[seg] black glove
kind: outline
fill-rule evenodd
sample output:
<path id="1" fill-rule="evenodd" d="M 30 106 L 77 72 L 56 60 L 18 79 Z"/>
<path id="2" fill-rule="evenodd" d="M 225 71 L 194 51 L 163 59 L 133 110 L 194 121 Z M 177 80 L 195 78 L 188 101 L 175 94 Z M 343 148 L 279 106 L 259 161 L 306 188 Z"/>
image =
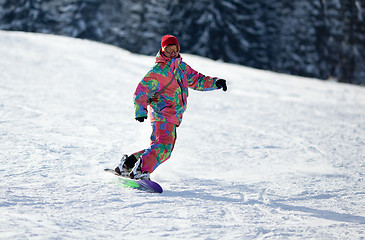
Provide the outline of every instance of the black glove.
<path id="1" fill-rule="evenodd" d="M 146 119 L 148 118 L 145 116 L 143 117 L 139 117 L 135 118 L 136 120 L 140 122 L 144 122 L 145 118 Z"/>
<path id="2" fill-rule="evenodd" d="M 223 88 L 223 91 L 227 91 L 227 89 L 226 80 L 222 79 L 218 79 L 215 84 L 216 84 L 216 85 L 218 88 L 219 89 Z"/>

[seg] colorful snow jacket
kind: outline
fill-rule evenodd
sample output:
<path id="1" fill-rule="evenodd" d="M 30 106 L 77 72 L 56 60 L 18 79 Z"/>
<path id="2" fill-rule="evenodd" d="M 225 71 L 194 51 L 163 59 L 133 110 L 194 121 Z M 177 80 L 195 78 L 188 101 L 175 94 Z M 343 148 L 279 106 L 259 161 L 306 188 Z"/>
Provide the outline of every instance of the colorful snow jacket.
<path id="1" fill-rule="evenodd" d="M 171 59 L 164 56 L 160 50 L 156 57 L 155 64 L 153 68 L 149 71 L 138 85 L 134 94 L 135 113 L 135 117 L 146 117 L 148 112 L 151 122 L 157 121 L 173 123 L 179 126 L 182 120 L 183 114 L 187 107 L 188 87 L 189 87 L 195 90 L 206 91 L 218 89 L 215 84 L 218 79 L 214 77 L 208 77 L 196 71 L 183 61 L 181 57 Z M 174 71 L 177 71 L 175 79 L 171 83 L 163 92 L 149 102 L 151 98 L 168 84 L 174 75 Z"/>

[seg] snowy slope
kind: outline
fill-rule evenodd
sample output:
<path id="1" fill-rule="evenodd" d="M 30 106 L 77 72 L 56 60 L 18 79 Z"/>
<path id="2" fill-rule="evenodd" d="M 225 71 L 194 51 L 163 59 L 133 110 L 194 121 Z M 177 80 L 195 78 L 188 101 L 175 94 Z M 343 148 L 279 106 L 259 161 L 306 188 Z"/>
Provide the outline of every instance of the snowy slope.
<path id="1" fill-rule="evenodd" d="M 37 34 L 0 31 L 0 185 L 0 239 L 110 239 L 116 237 L 123 239 L 244 239 L 363 239 L 365 235 L 365 88 L 296 77 L 217 62 L 183 53 L 184 60 L 197 70 L 209 75 L 229 80 L 229 91 L 198 92 L 190 91 L 188 110 L 178 131 L 178 140 L 172 157 L 152 174 L 152 178 L 160 183 L 164 189 L 164 194 L 150 194 L 122 188 L 115 183 L 115 178 L 104 173 L 102 168 L 115 166 L 123 153 L 130 153 L 148 146 L 150 124 L 135 122 L 132 96 L 136 85 L 153 64 L 155 58 L 132 54 L 115 47 L 77 39 Z"/>

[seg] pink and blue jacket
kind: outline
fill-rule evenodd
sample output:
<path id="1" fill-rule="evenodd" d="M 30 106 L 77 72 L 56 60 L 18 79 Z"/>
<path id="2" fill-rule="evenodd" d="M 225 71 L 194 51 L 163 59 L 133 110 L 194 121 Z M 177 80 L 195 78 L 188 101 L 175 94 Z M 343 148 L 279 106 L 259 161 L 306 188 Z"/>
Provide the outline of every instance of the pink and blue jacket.
<path id="1" fill-rule="evenodd" d="M 208 91 L 217 89 L 215 82 L 219 79 L 218 78 L 206 76 L 196 71 L 183 61 L 181 57 L 170 59 L 163 55 L 160 50 L 156 57 L 155 64 L 153 68 L 149 71 L 138 85 L 134 95 L 135 117 L 146 117 L 148 112 L 151 121 L 169 122 L 179 126 L 181 123 L 183 115 L 187 107 L 188 87 L 200 91 Z M 160 94 L 159 94 L 149 102 L 151 98 L 168 84 L 174 75 L 175 71 L 177 71 L 175 78 L 169 86 Z"/>

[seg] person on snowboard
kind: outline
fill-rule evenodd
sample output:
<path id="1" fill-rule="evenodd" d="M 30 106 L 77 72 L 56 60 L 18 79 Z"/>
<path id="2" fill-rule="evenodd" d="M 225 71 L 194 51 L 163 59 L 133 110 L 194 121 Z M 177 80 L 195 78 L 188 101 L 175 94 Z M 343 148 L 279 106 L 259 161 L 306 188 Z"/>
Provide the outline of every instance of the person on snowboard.
<path id="1" fill-rule="evenodd" d="M 145 76 L 138 85 L 134 94 L 135 115 L 135 119 L 140 122 L 144 122 L 148 114 L 152 126 L 151 143 L 148 148 L 132 154 L 130 156 L 124 155 L 120 163 L 115 169 L 117 173 L 124 176 L 128 176 L 133 179 L 150 179 L 150 174 L 162 163 L 169 159 L 174 147 L 176 139 L 176 128 L 181 124 L 182 118 L 187 106 L 188 88 L 201 91 L 208 91 L 218 89 L 227 90 L 226 80 L 213 77 L 206 76 L 196 71 L 183 61 L 180 55 L 180 46 L 177 38 L 171 35 L 162 36 L 161 47 L 156 57 L 154 67 Z"/>

